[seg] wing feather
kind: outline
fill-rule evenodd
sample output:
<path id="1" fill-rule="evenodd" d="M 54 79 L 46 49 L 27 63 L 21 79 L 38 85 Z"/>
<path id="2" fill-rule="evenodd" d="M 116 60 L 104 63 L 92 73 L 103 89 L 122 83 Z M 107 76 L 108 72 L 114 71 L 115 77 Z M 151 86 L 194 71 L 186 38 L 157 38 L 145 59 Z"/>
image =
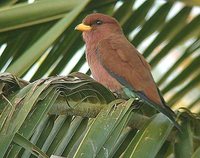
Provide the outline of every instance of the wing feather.
<path id="1" fill-rule="evenodd" d="M 113 35 L 108 38 L 101 41 L 98 45 L 97 51 L 96 51 L 98 59 L 108 73 L 124 86 L 130 88 L 139 94 L 143 94 L 146 98 L 155 103 L 154 108 L 166 115 L 174 124 L 181 132 L 181 128 L 175 120 L 176 116 L 174 112 L 166 105 L 164 101 L 162 101 L 162 97 L 160 94 L 152 76 L 151 71 L 150 65 L 146 61 L 144 58 L 128 40 L 122 35 Z M 149 104 L 150 106 L 153 104 Z"/>
<path id="2" fill-rule="evenodd" d="M 132 89 L 136 91 L 142 92 L 146 97 L 155 103 L 162 105 L 162 102 L 158 93 L 156 84 L 155 84 L 154 80 L 150 71 L 150 66 L 146 61 L 144 58 L 128 40 L 122 35 L 112 35 L 110 37 L 99 42 L 97 49 L 97 55 L 101 63 L 105 68 L 108 71 L 112 74 L 115 74 L 115 77 L 119 82 L 125 86 L 131 86 Z M 129 85 L 124 85 L 124 83 L 126 83 Z M 116 76 L 119 76 L 118 80 Z M 123 79 L 124 81 L 120 80 Z"/>

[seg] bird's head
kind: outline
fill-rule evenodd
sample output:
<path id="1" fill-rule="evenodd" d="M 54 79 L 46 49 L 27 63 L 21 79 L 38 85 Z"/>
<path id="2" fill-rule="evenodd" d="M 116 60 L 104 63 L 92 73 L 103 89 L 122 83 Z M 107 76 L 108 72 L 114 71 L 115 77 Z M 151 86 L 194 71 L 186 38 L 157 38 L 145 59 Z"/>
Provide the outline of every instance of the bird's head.
<path id="1" fill-rule="evenodd" d="M 99 13 L 94 13 L 87 16 L 83 19 L 82 23 L 76 26 L 75 30 L 78 30 L 83 32 L 83 38 L 87 45 L 87 42 L 92 41 L 98 42 L 102 39 L 107 37 L 113 34 L 120 33 L 122 33 L 122 30 L 119 24 L 116 19 L 107 15 L 106 15 Z"/>

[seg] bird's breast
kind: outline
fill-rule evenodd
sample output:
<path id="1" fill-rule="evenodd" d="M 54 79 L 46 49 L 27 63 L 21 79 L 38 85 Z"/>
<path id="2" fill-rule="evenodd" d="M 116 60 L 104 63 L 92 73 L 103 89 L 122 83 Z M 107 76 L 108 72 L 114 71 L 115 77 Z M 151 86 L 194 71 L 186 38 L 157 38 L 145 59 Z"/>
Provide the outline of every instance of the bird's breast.
<path id="1" fill-rule="evenodd" d="M 114 78 L 109 74 L 99 61 L 95 52 L 93 53 L 87 52 L 86 57 L 87 61 L 91 71 L 92 75 L 93 76 L 95 80 L 102 84 L 106 87 L 110 89 L 111 91 L 116 92 L 114 91 L 119 91 L 123 86 Z"/>

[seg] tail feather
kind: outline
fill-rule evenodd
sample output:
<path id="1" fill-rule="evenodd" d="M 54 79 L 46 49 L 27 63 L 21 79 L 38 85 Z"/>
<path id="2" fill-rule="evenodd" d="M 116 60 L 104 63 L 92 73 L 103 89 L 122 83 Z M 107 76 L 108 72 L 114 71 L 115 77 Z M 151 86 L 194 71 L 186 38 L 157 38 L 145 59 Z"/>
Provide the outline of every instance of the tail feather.
<path id="1" fill-rule="evenodd" d="M 158 92 L 161 100 L 163 104 L 168 110 L 171 114 L 172 116 L 176 118 L 176 115 L 172 109 L 171 111 L 171 109 L 167 104 L 164 99 L 162 94 L 159 88 L 157 87 Z"/>
<path id="2" fill-rule="evenodd" d="M 164 99 L 162 94 L 161 93 L 161 92 L 157 86 L 157 89 L 160 97 L 163 104 L 163 105 L 168 113 L 170 113 L 170 114 L 172 118 L 173 119 L 170 119 L 174 124 L 177 129 L 179 129 L 179 131 L 182 131 L 181 126 L 177 123 L 176 118 L 177 117 L 175 113 L 167 104 Z M 168 118 L 170 117 L 167 115 L 165 115 L 169 117 Z"/>
<path id="3" fill-rule="evenodd" d="M 130 88 L 125 88 L 124 91 L 125 92 L 127 96 L 132 97 L 137 97 L 142 98 L 144 102 L 153 108 L 162 113 L 169 118 L 176 128 L 181 131 L 181 128 L 179 124 L 177 123 L 176 118 L 176 113 L 175 115 L 174 111 L 171 110 L 169 106 L 167 106 L 158 88 L 158 91 L 160 96 L 163 103 L 163 106 L 156 104 L 150 100 L 141 92 L 136 92 L 132 90 L 128 89 Z"/>

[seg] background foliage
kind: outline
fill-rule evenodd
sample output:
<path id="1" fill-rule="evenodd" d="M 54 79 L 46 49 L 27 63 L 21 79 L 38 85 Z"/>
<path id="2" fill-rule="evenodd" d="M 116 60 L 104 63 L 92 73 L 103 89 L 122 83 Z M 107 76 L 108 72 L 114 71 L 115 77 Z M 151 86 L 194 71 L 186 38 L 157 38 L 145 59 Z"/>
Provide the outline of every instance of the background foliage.
<path id="1" fill-rule="evenodd" d="M 1 96 L 0 109 L 0 157 L 33 157 L 38 154 L 42 157 L 49 157 L 53 155 L 72 157 L 165 157 L 173 156 L 187 158 L 191 157 L 196 158 L 200 153 L 200 124 L 199 119 L 200 105 L 200 73 L 199 69 L 200 61 L 200 27 L 199 1 L 184 0 L 182 4 L 175 1 L 149 0 L 140 1 L 136 0 L 123 1 L 109 0 L 105 1 L 95 0 L 56 0 L 38 0 L 31 4 L 24 0 L 9 0 L 0 2 L 0 72 L 10 72 L 0 74 L 0 92 Z M 175 110 L 181 107 L 186 107 L 178 110 L 179 122 L 183 129 L 182 133 L 176 131 L 170 121 L 163 114 L 144 113 L 149 108 L 145 106 L 143 111 L 135 109 L 133 105 L 137 104 L 137 100 L 131 99 L 127 101 L 115 99 L 114 95 L 104 87 L 85 75 L 78 73 L 67 76 L 71 72 L 80 71 L 91 75 L 86 63 L 85 65 L 84 46 L 80 33 L 73 30 L 76 25 L 88 14 L 95 11 L 100 12 L 114 16 L 121 24 L 126 35 L 150 63 L 156 80 L 169 105 Z M 66 77 L 60 77 L 55 75 L 62 75 Z"/>

